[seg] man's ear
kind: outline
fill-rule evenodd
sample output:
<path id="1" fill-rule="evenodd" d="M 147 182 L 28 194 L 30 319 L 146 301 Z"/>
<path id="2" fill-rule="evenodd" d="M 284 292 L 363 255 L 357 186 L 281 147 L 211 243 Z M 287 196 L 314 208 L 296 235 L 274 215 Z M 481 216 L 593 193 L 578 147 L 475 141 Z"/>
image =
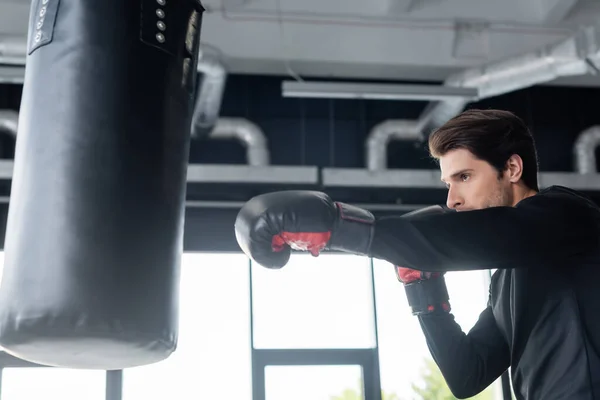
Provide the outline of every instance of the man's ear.
<path id="1" fill-rule="evenodd" d="M 511 183 L 517 183 L 521 179 L 523 172 L 523 160 L 519 155 L 515 154 L 508 159 L 506 166 L 506 172 L 509 179 Z"/>

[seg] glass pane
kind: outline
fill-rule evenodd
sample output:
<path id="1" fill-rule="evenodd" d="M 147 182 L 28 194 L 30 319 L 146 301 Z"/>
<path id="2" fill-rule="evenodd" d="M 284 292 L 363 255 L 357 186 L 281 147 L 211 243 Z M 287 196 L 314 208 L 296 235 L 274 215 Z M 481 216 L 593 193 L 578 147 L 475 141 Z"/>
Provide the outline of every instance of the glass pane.
<path id="1" fill-rule="evenodd" d="M 178 349 L 168 360 L 152 365 L 124 370 L 123 400 L 206 399 L 230 398 L 243 400 L 251 398 L 251 382 L 249 278 L 248 260 L 244 255 L 230 254 L 184 254 L 182 262 L 180 317 L 180 333 Z"/>
<path id="2" fill-rule="evenodd" d="M 376 295 L 381 383 L 385 398 L 416 399 L 453 398 L 438 368 L 431 356 L 417 318 L 411 314 L 404 289 L 397 279 L 391 264 L 380 260 L 374 260 L 375 290 Z M 464 332 L 468 332 L 476 322 L 481 312 L 487 306 L 489 279 L 489 271 L 447 272 L 446 278 L 453 314 L 457 323 L 461 326 Z M 476 398 L 483 400 L 498 400 L 502 399 L 500 379 Z M 426 395 L 437 385 L 441 386 L 444 394 Z M 426 382 L 425 376 L 430 377 Z"/>
<path id="3" fill-rule="evenodd" d="M 79 370 L 56 368 L 40 368 L 5 368 L 2 372 L 1 400 L 36 400 L 40 399 L 49 400 L 105 400 L 106 372 L 95 370 Z"/>
<path id="4" fill-rule="evenodd" d="M 364 400 L 362 387 L 363 385 L 362 370 L 361 366 L 266 366 L 265 371 L 265 382 L 266 400 Z"/>
<path id="5" fill-rule="evenodd" d="M 375 346 L 373 301 L 370 262 L 368 258 L 349 255 L 325 254 L 315 257 L 304 254 L 294 254 L 288 265 L 281 269 L 275 270 L 253 265 L 252 272 L 253 289 L 254 343 L 255 348 L 370 348 Z"/>

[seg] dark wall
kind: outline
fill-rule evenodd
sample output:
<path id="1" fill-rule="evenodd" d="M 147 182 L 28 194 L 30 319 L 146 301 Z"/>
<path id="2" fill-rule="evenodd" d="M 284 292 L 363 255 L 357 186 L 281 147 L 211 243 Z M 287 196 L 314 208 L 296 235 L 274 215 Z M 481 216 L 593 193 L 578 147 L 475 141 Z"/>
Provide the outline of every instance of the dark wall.
<path id="1" fill-rule="evenodd" d="M 222 117 L 245 117 L 262 128 L 269 140 L 272 165 L 314 165 L 322 167 L 364 167 L 364 144 L 369 131 L 378 123 L 386 119 L 416 119 L 427 104 L 422 102 L 303 99 L 290 99 L 281 97 L 281 82 L 288 77 L 229 76 L 222 107 Z M 580 88 L 535 87 L 469 105 L 468 107 L 509 109 L 522 117 L 533 130 L 538 147 L 541 171 L 573 171 L 572 146 L 578 134 L 584 129 L 600 122 L 597 106 L 600 102 L 600 90 Z M 185 246 L 189 250 L 237 250 L 233 235 L 233 223 L 237 209 L 188 209 L 186 216 Z M 239 143 L 226 141 L 202 141 L 192 143 L 190 157 L 191 163 L 245 163 L 245 151 Z M 428 158 L 424 147 L 403 143 L 391 143 L 388 152 L 391 168 L 437 168 Z M 14 85 L 0 86 L 0 108 L 19 109 L 21 87 Z M 346 201 L 382 201 L 389 194 L 372 192 L 366 193 L 333 193 Z M 0 139 L 0 158 L 13 158 L 14 140 L 3 135 Z M 229 187 L 233 197 L 246 198 L 253 192 L 237 187 Z M 414 203 L 427 203 L 424 192 L 404 194 Z M 193 187 L 189 193 L 203 192 L 208 193 L 217 189 L 208 187 Z M 0 230 L 4 232 L 5 206 L 0 211 Z M 432 199 L 436 201 L 441 198 L 437 193 Z"/>
<path id="2" fill-rule="evenodd" d="M 280 165 L 316 165 L 324 167 L 364 167 L 364 142 L 370 130 L 378 123 L 386 119 L 416 119 L 427 103 L 422 102 L 308 99 L 291 99 L 281 97 L 281 81 L 290 78 L 250 76 L 231 76 L 228 81 L 221 115 L 248 118 L 263 129 L 269 140 L 272 153 L 272 163 Z M 526 121 L 533 131 L 539 148 L 541 169 L 547 171 L 573 171 L 572 147 L 577 135 L 584 129 L 594 124 L 600 124 L 600 112 L 596 111 L 600 100 L 600 90 L 583 88 L 535 87 L 469 105 L 468 108 L 500 108 L 515 112 Z M 200 162 L 225 163 L 244 163 L 244 150 L 238 144 L 217 142 L 207 143 L 201 142 L 192 148 L 192 160 Z M 391 143 L 388 156 L 391 168 L 434 168 L 423 148 L 415 148 L 413 144 Z"/>

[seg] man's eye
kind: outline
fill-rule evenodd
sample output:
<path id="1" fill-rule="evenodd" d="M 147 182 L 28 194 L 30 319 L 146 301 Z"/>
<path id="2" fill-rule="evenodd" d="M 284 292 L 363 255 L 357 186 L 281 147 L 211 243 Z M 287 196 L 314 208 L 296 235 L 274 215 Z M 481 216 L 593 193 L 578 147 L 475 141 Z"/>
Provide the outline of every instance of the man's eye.
<path id="1" fill-rule="evenodd" d="M 460 178 L 463 182 L 466 181 L 469 177 L 469 175 L 467 174 L 461 174 Z"/>

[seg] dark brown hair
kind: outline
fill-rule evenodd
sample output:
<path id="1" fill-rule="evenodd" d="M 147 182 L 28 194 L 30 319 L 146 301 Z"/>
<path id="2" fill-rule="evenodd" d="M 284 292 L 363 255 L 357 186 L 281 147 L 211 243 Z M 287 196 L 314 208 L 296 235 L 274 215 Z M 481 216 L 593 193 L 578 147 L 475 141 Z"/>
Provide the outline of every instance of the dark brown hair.
<path id="1" fill-rule="evenodd" d="M 448 121 L 429 136 L 429 153 L 436 161 L 449 151 L 456 149 L 464 149 L 469 151 L 477 158 L 487 162 L 497 169 L 500 175 L 506 169 L 508 159 L 513 155 L 519 155 L 523 161 L 522 179 L 525 185 L 534 190 L 538 191 L 538 159 L 533 136 L 523 121 L 514 114 L 508 111 L 489 109 L 485 110 L 477 109 L 472 109 L 463 112 Z"/>

